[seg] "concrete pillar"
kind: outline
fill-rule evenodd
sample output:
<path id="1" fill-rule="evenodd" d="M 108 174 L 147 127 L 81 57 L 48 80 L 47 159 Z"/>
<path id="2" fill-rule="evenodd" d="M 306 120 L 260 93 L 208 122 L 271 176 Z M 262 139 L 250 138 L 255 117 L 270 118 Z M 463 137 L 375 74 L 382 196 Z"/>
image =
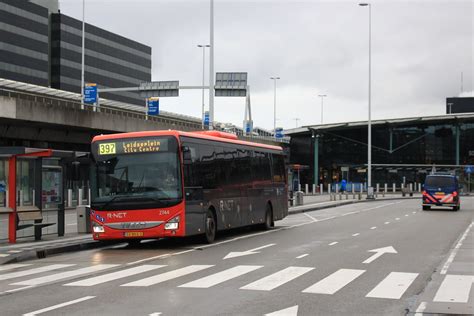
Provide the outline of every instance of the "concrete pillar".
<path id="1" fill-rule="evenodd" d="M 68 189 L 67 192 L 67 207 L 72 207 L 73 205 L 73 198 L 72 189 Z"/>
<path id="2" fill-rule="evenodd" d="M 80 188 L 78 190 L 77 201 L 78 199 L 77 206 L 82 206 L 83 204 L 82 205 L 83 199 L 83 190 L 84 189 Z"/>

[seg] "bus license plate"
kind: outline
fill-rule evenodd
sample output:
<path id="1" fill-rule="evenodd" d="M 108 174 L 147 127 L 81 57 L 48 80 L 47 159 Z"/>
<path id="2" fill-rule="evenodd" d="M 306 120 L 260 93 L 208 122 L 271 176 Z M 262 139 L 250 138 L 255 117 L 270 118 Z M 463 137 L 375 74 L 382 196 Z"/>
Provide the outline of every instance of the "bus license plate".
<path id="1" fill-rule="evenodd" d="M 144 236 L 144 233 L 142 232 L 125 232 L 124 235 L 124 237 L 140 237 Z"/>
<path id="2" fill-rule="evenodd" d="M 443 195 L 446 193 L 442 192 L 436 192 L 435 195 Z"/>

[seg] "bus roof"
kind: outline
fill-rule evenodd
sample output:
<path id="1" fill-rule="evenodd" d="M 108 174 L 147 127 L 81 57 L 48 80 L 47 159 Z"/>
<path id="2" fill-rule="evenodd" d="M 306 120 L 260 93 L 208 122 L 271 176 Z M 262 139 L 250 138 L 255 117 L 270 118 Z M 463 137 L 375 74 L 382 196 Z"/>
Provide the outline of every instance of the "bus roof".
<path id="1" fill-rule="evenodd" d="M 280 151 L 283 151 L 282 147 L 258 143 L 239 140 L 236 135 L 228 133 L 216 131 L 209 131 L 187 132 L 180 131 L 174 130 L 161 130 L 159 131 L 143 131 L 135 132 L 119 133 L 95 136 L 92 140 L 92 143 L 98 141 L 115 139 L 130 138 L 148 137 L 155 136 L 174 136 L 178 138 L 181 136 L 203 139 L 228 143 L 240 145 L 244 145 Z"/>

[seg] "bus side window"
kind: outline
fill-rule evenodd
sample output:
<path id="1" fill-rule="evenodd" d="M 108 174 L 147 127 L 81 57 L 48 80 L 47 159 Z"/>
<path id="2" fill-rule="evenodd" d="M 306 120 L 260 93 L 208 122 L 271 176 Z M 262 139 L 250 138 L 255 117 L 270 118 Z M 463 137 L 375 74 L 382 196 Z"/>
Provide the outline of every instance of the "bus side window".
<path id="1" fill-rule="evenodd" d="M 201 186 L 200 180 L 199 169 L 199 160 L 198 162 L 199 154 L 199 148 L 197 144 L 188 143 L 184 143 L 183 146 L 186 146 L 189 152 L 186 154 L 190 160 L 184 164 L 183 169 L 184 167 L 184 186 L 187 187 Z"/>

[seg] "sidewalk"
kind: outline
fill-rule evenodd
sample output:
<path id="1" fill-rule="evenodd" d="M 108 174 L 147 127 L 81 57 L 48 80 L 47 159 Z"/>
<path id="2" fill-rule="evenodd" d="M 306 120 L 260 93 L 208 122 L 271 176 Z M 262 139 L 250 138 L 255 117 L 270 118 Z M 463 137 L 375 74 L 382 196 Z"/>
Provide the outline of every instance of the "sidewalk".
<path id="1" fill-rule="evenodd" d="M 63 237 L 58 237 L 54 235 L 45 235 L 41 241 L 21 240 L 14 244 L 9 244 L 6 242 L 0 243 L 0 265 L 8 263 L 13 263 L 38 258 L 43 258 L 53 254 L 98 248 L 104 246 L 104 243 L 93 240 L 91 234 L 86 234 L 70 233 Z M 354 200 L 352 194 L 348 194 L 347 201 L 345 195 L 336 197 L 337 201 L 331 201 L 328 194 L 322 195 L 308 195 L 303 197 L 303 205 L 299 206 L 294 206 L 289 208 L 289 215 L 304 212 L 317 210 L 355 203 L 367 202 L 384 200 L 401 199 L 401 194 L 387 195 L 383 198 L 380 194 L 376 200 L 368 200 L 363 195 L 359 201 L 357 193 Z M 415 194 L 414 198 L 420 198 L 420 194 Z M 407 199 L 411 197 L 404 197 Z"/>

